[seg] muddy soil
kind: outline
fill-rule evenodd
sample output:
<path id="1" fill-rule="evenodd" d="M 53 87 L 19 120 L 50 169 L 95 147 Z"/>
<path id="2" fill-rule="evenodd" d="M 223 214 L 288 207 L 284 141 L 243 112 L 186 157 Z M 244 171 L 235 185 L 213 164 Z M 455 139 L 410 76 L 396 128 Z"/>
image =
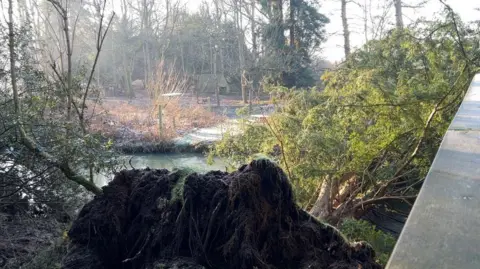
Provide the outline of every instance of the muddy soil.
<path id="1" fill-rule="evenodd" d="M 326 268 L 339 269 L 346 268 L 381 268 L 375 261 L 374 250 L 366 242 L 350 243 L 334 228 L 318 221 L 296 206 L 291 186 L 285 174 L 278 166 L 267 160 L 256 160 L 232 173 L 215 171 L 204 174 L 198 174 L 188 170 L 132 170 L 120 172 L 109 185 L 103 188 L 103 193 L 84 206 L 69 232 L 71 245 L 62 265 L 64 269 L 168 268 L 243 269 L 257 268 L 261 269 Z"/>
<path id="2" fill-rule="evenodd" d="M 33 268 L 26 266 L 41 252 L 52 247 L 56 242 L 66 228 L 66 224 L 58 222 L 54 218 L 39 216 L 34 217 L 24 214 L 17 214 L 13 215 L 0 213 L 0 268 L 10 269 L 27 268 Z M 59 264 L 61 260 L 61 256 L 56 259 Z M 49 258 L 55 259 L 53 256 Z"/>

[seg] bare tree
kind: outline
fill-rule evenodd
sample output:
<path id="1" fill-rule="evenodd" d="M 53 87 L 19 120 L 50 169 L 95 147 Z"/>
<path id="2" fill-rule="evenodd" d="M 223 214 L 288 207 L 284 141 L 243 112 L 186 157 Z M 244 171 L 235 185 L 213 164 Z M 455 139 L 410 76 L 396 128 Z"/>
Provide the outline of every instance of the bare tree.
<path id="1" fill-rule="evenodd" d="M 256 8 L 255 4 L 256 2 L 257 1 L 253 0 L 251 2 L 251 18 L 250 20 L 252 40 L 252 50 L 254 58 L 253 60 L 254 64 L 254 66 L 256 66 L 258 59 L 258 49 L 257 40 L 256 25 L 255 12 Z"/>
<path id="2" fill-rule="evenodd" d="M 122 84 L 126 87 L 127 93 L 130 98 L 134 97 L 134 94 L 132 86 L 132 78 L 131 78 L 133 59 L 130 59 L 130 56 L 128 54 L 129 30 L 128 6 L 126 0 L 122 0 L 120 7 L 121 6 L 122 15 L 120 19 L 119 30 L 121 37 L 120 51 L 122 62 L 123 80 Z"/>
<path id="3" fill-rule="evenodd" d="M 220 106 L 220 98 L 218 80 L 219 82 L 218 75 L 217 64 L 217 60 L 219 48 L 217 37 L 216 34 L 213 38 L 213 47 L 212 45 L 213 50 L 212 54 L 213 68 L 213 73 L 215 82 L 214 82 L 216 102 L 218 107 Z M 219 23 L 220 25 L 221 14 L 219 8 L 219 4 L 218 0 L 215 0 L 214 3 L 215 10 L 214 19 L 215 27 L 215 32 L 218 33 Z"/>
<path id="4" fill-rule="evenodd" d="M 239 0 L 234 0 L 234 11 L 235 23 L 237 31 L 238 39 L 238 51 L 240 67 L 239 72 L 240 70 L 241 84 L 241 91 L 243 104 L 248 102 L 247 95 L 247 85 L 245 79 L 246 79 L 245 74 L 245 58 L 244 43 L 245 45 L 244 38 L 244 30 L 242 26 L 243 15 L 242 14 L 242 0 L 238 1 Z"/>
<path id="5" fill-rule="evenodd" d="M 51 166 L 56 168 L 62 172 L 66 178 L 84 187 L 89 191 L 98 194 L 102 190 L 95 185 L 92 178 L 88 179 L 74 169 L 70 161 L 63 158 L 55 156 L 49 152 L 50 148 L 45 148 L 39 143 L 37 138 L 26 130 L 24 126 L 31 125 L 26 122 L 27 118 L 23 114 L 19 92 L 17 72 L 17 56 L 19 52 L 15 51 L 16 44 L 13 15 L 13 0 L 9 0 L 8 18 L 8 31 L 10 70 L 10 82 L 12 87 L 15 119 L 15 126 L 21 138 L 20 142 L 28 149 L 38 157 Z M 62 27 L 66 44 L 67 71 L 63 76 L 53 63 L 51 67 L 57 76 L 56 85 L 62 85 L 60 86 L 66 93 L 67 99 L 65 128 L 67 131 L 67 142 L 63 147 L 67 147 L 71 135 L 68 131 L 74 122 L 78 122 L 81 130 L 86 134 L 84 112 L 85 102 L 98 58 L 96 54 L 94 65 L 93 64 L 87 86 L 83 89 L 81 102 L 79 106 L 74 99 L 73 88 L 74 90 L 72 64 L 73 40 L 75 29 L 71 30 L 69 26 L 68 8 L 55 0 L 49 0 L 60 16 L 63 24 Z M 99 54 L 113 17 L 109 19 L 105 30 L 103 27 L 104 7 L 101 12 L 100 24 L 97 35 L 97 55 Z M 72 107 L 78 116 L 78 121 L 74 121 L 72 117 L 74 114 Z M 105 0 L 103 8 L 106 4 Z"/>
<path id="6" fill-rule="evenodd" d="M 150 73 L 152 72 L 152 51 L 151 44 L 153 40 L 153 27 L 152 23 L 153 17 L 154 11 L 155 13 L 154 6 L 155 2 L 150 0 L 138 0 L 137 7 L 133 7 L 138 13 L 140 21 L 140 30 L 142 37 L 143 68 L 144 82 L 144 86 L 149 84 Z M 167 12 L 168 10 L 168 0 L 167 2 Z M 167 20 L 164 24 L 168 24 Z"/>
<path id="7" fill-rule="evenodd" d="M 67 80 L 65 84 L 64 83 L 64 88 L 67 94 L 67 122 L 71 121 L 73 98 L 72 75 L 72 58 L 73 48 L 71 43 L 70 30 L 70 25 L 67 7 L 65 7 L 55 0 L 46 0 L 51 3 L 58 13 L 61 18 L 63 24 L 62 27 L 65 40 L 66 44 L 67 70 Z"/>
<path id="8" fill-rule="evenodd" d="M 147 88 L 152 99 L 152 106 L 153 110 L 152 113 L 157 115 L 159 126 L 159 135 L 163 136 L 163 112 L 168 103 L 179 99 L 183 94 L 187 92 L 190 87 L 190 81 L 187 76 L 178 72 L 173 66 L 169 66 L 162 58 L 157 66 L 156 72 L 152 76 Z"/>

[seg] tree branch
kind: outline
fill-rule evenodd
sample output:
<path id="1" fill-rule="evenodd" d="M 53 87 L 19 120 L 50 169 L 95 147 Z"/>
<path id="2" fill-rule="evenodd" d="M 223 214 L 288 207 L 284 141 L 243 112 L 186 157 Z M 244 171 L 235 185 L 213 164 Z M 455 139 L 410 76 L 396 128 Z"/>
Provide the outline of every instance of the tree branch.
<path id="1" fill-rule="evenodd" d="M 457 88 L 455 87 L 465 71 L 466 71 L 468 64 L 465 65 L 461 72 L 458 76 L 456 80 L 452 85 L 450 89 L 435 105 L 426 121 L 420 137 L 418 140 L 416 145 L 413 151 L 407 159 L 397 170 L 391 179 L 380 187 L 373 197 L 383 196 L 385 193 L 387 188 L 393 183 L 400 178 L 399 176 L 402 172 L 411 162 L 417 155 L 420 148 L 427 135 L 427 132 L 434 117 L 439 110 L 441 104 L 445 101 L 447 97 L 451 95 Z"/>
<path id="2" fill-rule="evenodd" d="M 102 11 L 99 28 L 98 30 L 97 43 L 97 51 L 87 84 L 83 98 L 82 103 L 80 117 L 80 121 L 82 125 L 84 120 L 84 114 L 86 105 L 86 100 L 94 74 L 94 73 L 98 60 L 104 41 L 105 38 L 111 25 L 113 19 L 115 15 L 115 13 L 113 13 L 109 20 L 105 31 L 103 34 L 101 33 L 102 29 L 103 15 L 104 17 L 103 11 Z M 105 7 L 106 3 L 105 1 L 104 5 Z"/>
<path id="3" fill-rule="evenodd" d="M 353 211 L 366 206 L 369 205 L 378 203 L 383 202 L 390 200 L 409 200 L 416 199 L 417 197 L 417 195 L 413 195 L 411 196 L 388 196 L 366 200 L 357 204 L 353 207 Z"/>
<path id="4" fill-rule="evenodd" d="M 446 8 L 449 12 L 449 14 L 451 17 L 458 40 L 457 41 L 460 47 L 461 51 L 467 62 L 470 62 L 470 60 L 467 55 L 463 43 L 462 38 L 459 31 L 458 26 L 453 9 L 449 5 L 444 2 L 444 0 L 439 0 Z M 470 67 L 467 64 L 468 68 Z"/>
<path id="5" fill-rule="evenodd" d="M 94 184 L 94 183 L 89 181 L 88 179 L 74 171 L 69 165 L 68 163 L 58 161 L 50 154 L 44 150 L 39 147 L 31 138 L 29 138 L 25 131 L 21 127 L 20 129 L 22 140 L 22 144 L 24 144 L 28 149 L 32 151 L 38 156 L 45 160 L 51 165 L 59 169 L 66 177 L 68 179 L 75 182 L 94 194 L 99 194 L 103 191 Z"/>
<path id="6" fill-rule="evenodd" d="M 280 137 L 276 132 L 275 130 L 276 128 L 274 121 L 272 119 L 272 125 L 266 117 L 265 120 L 265 121 L 271 132 L 273 133 L 277 140 L 280 144 L 282 154 L 282 158 L 290 180 L 293 180 L 293 177 L 289 167 L 285 153 L 285 150 L 283 141 Z"/>
<path id="7" fill-rule="evenodd" d="M 15 124 L 20 134 L 22 144 L 52 165 L 62 171 L 66 178 L 77 183 L 93 193 L 98 194 L 103 191 L 94 184 L 95 183 L 90 182 L 81 175 L 72 170 L 68 163 L 63 163 L 57 160 L 51 155 L 42 149 L 28 136 L 23 127 L 21 117 L 20 101 L 19 101 L 17 84 L 16 69 L 15 65 L 16 61 L 14 32 L 13 25 L 13 0 L 9 0 L 9 7 L 8 12 L 9 16 L 9 20 L 8 24 L 9 28 L 9 35 L 10 68 L 11 66 L 10 74 L 13 94 L 15 113 Z M 48 0 L 54 3 L 59 3 L 53 0 Z"/>

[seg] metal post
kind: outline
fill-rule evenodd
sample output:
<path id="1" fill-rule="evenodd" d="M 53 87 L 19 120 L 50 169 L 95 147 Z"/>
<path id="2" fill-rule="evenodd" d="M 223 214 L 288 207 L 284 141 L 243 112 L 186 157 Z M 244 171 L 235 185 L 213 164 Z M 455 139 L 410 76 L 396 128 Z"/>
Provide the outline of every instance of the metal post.
<path id="1" fill-rule="evenodd" d="M 162 106 L 160 103 L 158 110 L 158 114 L 159 130 L 159 137 L 162 137 L 163 135 L 163 122 L 162 118 L 163 118 Z"/>

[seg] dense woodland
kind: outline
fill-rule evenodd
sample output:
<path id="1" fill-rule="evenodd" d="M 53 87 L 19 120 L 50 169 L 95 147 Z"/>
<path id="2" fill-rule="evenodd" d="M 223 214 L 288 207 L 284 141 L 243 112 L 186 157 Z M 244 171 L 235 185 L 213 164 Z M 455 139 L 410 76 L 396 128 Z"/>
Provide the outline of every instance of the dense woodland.
<path id="1" fill-rule="evenodd" d="M 95 173 L 112 173 L 117 170 L 120 153 L 115 150 L 115 139 L 91 127 L 92 119 L 98 116 L 97 108 L 106 98 L 119 97 L 134 100 L 140 96 L 159 99 L 159 93 L 181 92 L 194 95 L 203 90 L 193 85 L 200 74 L 225 77 L 234 94 L 240 96 L 243 104 L 253 103 L 253 96 L 270 95 L 275 112 L 261 122 L 243 121 L 243 135 L 226 134 L 222 140 L 210 147 L 209 157 L 221 157 L 235 167 L 256 158 L 265 157 L 277 162 L 288 175 L 298 204 L 314 216 L 339 228 L 351 239 L 370 241 L 379 254 L 380 263 L 385 264 L 395 241 L 392 236 L 378 231 L 368 223 L 358 220 L 374 207 L 395 211 L 398 204 L 409 206 L 414 202 L 446 130 L 462 99 L 474 74 L 480 70 L 480 22 L 465 22 L 445 1 L 439 0 L 444 10 L 436 17 L 419 19 L 407 24 L 401 11 L 428 5 L 428 1 L 391 0 L 377 6 L 385 14 L 372 16 L 372 1 L 327 0 L 337 2 L 343 30 L 344 61 L 333 65 L 322 58 L 322 45 L 329 37 L 325 27 L 331 21 L 322 8 L 322 0 L 214 0 L 204 2 L 193 12 L 183 0 L 137 0 L 133 1 L 71 0 L 5 0 L 0 3 L 3 15 L 0 21 L 0 190 L 0 223 L 16 223 L 26 219 L 48 221 L 52 227 L 66 229 L 79 208 L 93 195 L 103 192 L 93 179 Z M 363 10 L 361 21 L 366 43 L 356 49 L 350 44 L 352 20 L 348 12 L 354 8 Z M 14 268 L 23 262 L 14 251 L 1 251 L 0 264 L 7 261 Z M 217 106 L 221 106 L 221 90 L 218 81 L 212 90 Z M 53 245 L 54 250 L 64 251 L 62 243 Z M 27 257 L 34 257 L 38 252 L 29 250 Z M 240 109 L 239 115 L 249 114 L 247 109 Z"/>

